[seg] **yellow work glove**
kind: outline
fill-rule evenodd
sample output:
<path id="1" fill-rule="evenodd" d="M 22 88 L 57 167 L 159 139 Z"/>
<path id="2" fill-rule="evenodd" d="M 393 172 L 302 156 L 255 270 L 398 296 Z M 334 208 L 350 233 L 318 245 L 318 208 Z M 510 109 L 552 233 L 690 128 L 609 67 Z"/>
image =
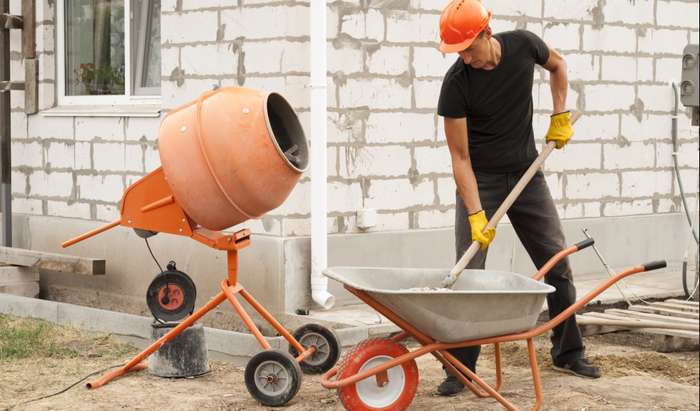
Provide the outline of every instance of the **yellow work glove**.
<path id="1" fill-rule="evenodd" d="M 472 240 L 479 243 L 482 250 L 486 249 L 495 236 L 495 228 L 488 228 L 485 232 L 484 230 L 488 223 L 485 212 L 482 210 L 478 212 L 469 215 L 468 219 L 471 227 Z"/>
<path id="2" fill-rule="evenodd" d="M 554 141 L 557 149 L 564 147 L 573 135 L 573 130 L 570 121 L 570 111 L 553 114 L 550 118 L 550 125 L 546 137 L 546 142 Z"/>

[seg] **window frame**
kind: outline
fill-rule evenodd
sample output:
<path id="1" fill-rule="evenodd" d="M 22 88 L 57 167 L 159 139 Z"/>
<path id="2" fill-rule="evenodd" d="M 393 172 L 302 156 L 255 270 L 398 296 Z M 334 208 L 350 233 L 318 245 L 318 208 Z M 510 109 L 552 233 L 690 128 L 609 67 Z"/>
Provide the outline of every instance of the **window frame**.
<path id="1" fill-rule="evenodd" d="M 132 81 L 132 70 L 139 69 L 132 62 L 132 37 L 131 22 L 133 14 L 132 9 L 132 0 L 124 0 L 124 14 L 130 18 L 124 18 L 124 40 L 125 48 L 124 52 L 125 66 L 125 87 L 124 95 L 84 95 L 74 96 L 66 95 L 66 66 L 66 14 L 65 0 L 58 0 L 56 4 L 56 20 L 57 46 L 56 50 L 57 88 L 57 102 L 59 106 L 88 106 L 92 105 L 109 106 L 161 105 L 161 95 L 159 90 L 158 95 L 135 95 L 136 87 Z M 140 50 L 148 45 L 137 44 L 136 48 Z"/>

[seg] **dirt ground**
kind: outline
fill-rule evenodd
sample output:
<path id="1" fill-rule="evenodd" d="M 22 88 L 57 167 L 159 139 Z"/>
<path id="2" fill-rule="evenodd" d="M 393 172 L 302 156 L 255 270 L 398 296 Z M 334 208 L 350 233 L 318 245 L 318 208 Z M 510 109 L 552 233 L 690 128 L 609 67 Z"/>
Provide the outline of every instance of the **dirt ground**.
<path id="1" fill-rule="evenodd" d="M 123 362 L 135 353 L 136 349 L 109 336 L 93 334 L 68 327 L 57 327 L 43 322 L 43 332 L 34 336 L 40 346 L 33 352 L 17 354 L 28 345 L 8 348 L 7 331 L 41 322 L 0 316 L 0 410 L 111 410 L 118 409 L 141 410 L 244 410 L 263 409 L 248 393 L 243 382 L 243 369 L 224 362 L 212 362 L 210 374 L 191 379 L 162 379 L 143 371 L 126 376 L 96 390 L 87 390 L 83 383 L 60 395 L 20 405 L 14 404 L 58 391 L 94 371 Z M 587 380 L 552 371 L 548 355 L 549 340 L 541 338 L 537 343 L 545 399 L 543 410 L 697 410 L 699 406 L 698 393 L 698 352 L 663 354 L 652 351 L 643 337 L 620 334 L 586 338 L 588 353 L 591 359 L 602 367 L 605 376 L 598 380 Z M 477 399 L 467 391 L 453 397 L 445 398 L 434 395 L 434 389 L 444 376 L 439 364 L 428 355 L 418 359 L 420 382 L 411 410 L 497 410 L 502 409 L 493 399 Z M 525 344 L 510 343 L 503 346 L 504 382 L 501 393 L 521 408 L 528 408 L 534 400 Z M 306 375 L 298 394 L 283 410 L 330 410 L 343 409 L 336 393 L 321 387 L 318 376 Z M 488 347 L 483 350 L 478 370 L 489 381 L 494 380 L 493 351 Z"/>

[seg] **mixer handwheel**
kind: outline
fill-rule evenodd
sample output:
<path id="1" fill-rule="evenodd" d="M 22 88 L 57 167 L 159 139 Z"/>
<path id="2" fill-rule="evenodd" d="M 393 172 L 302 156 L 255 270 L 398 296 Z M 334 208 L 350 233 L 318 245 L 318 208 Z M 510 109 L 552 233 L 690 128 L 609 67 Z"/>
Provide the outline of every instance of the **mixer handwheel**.
<path id="1" fill-rule="evenodd" d="M 168 271 L 162 272 L 155 277 L 148 288 L 146 298 L 148 306 L 152 314 L 156 319 L 164 322 L 181 320 L 193 312 L 196 298 L 196 288 L 193 281 L 186 273 L 176 270 L 174 264 L 168 264 Z"/>
<path id="2" fill-rule="evenodd" d="M 300 387 L 303 375 L 297 361 L 289 354 L 280 350 L 266 350 L 254 355 L 246 366 L 244 375 L 246 387 L 251 395 L 264 406 L 281 406 L 285 404 L 295 396 Z"/>
<path id="3" fill-rule="evenodd" d="M 411 403 L 416 393 L 418 382 L 418 371 L 415 360 L 411 359 L 374 376 L 369 377 L 356 383 L 339 388 L 339 395 L 342 403 L 346 409 L 355 411 L 398 410 L 405 410 Z M 384 363 L 409 352 L 404 346 L 389 339 L 370 339 L 362 342 L 345 356 L 340 367 L 337 378 L 344 379 L 379 366 Z"/>
<path id="4" fill-rule="evenodd" d="M 304 359 L 300 364 L 302 371 L 308 374 L 318 374 L 323 373 L 329 370 L 334 366 L 338 359 L 340 351 L 337 337 L 333 331 L 318 324 L 305 324 L 294 331 L 293 336 L 303 347 L 307 348 L 311 346 L 315 347 L 314 353 Z M 291 344 L 289 350 L 292 357 L 296 357 L 300 354 Z"/>

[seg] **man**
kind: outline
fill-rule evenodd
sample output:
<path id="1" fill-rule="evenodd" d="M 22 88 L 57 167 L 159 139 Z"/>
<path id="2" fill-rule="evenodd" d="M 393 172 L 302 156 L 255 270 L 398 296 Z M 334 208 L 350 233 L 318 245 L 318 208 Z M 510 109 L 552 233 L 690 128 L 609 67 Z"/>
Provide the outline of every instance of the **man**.
<path id="1" fill-rule="evenodd" d="M 444 118 L 444 127 L 457 189 L 455 233 L 457 260 L 461 257 L 472 241 L 480 242 L 481 249 L 466 268 L 484 269 L 488 245 L 495 237 L 495 229 L 484 231 L 488 221 L 537 155 L 532 126 L 532 90 L 534 65 L 539 64 L 549 72 L 553 107 L 553 113 L 546 140 L 555 142 L 557 148 L 562 149 L 574 133 L 565 106 L 568 85 L 566 62 L 559 53 L 549 47 L 535 34 L 522 30 L 493 34 L 489 24 L 491 15 L 478 0 L 454 0 L 443 10 L 440 21 L 440 50 L 444 53 L 458 53 L 459 57 L 444 76 L 438 106 L 438 114 Z M 566 247 L 557 212 L 543 174 L 539 170 L 507 213 L 513 228 L 536 266 L 540 267 L 556 253 Z M 585 360 L 583 343 L 574 315 L 553 330 L 551 353 L 555 369 L 590 378 L 599 378 L 600 370 Z M 544 279 L 557 289 L 547 297 L 550 317 L 554 317 L 575 302 L 575 291 L 568 259 L 554 267 Z M 451 351 L 474 372 L 480 350 L 478 346 Z M 457 394 L 464 388 L 457 378 L 449 374 L 438 388 L 438 394 L 445 395 Z"/>

